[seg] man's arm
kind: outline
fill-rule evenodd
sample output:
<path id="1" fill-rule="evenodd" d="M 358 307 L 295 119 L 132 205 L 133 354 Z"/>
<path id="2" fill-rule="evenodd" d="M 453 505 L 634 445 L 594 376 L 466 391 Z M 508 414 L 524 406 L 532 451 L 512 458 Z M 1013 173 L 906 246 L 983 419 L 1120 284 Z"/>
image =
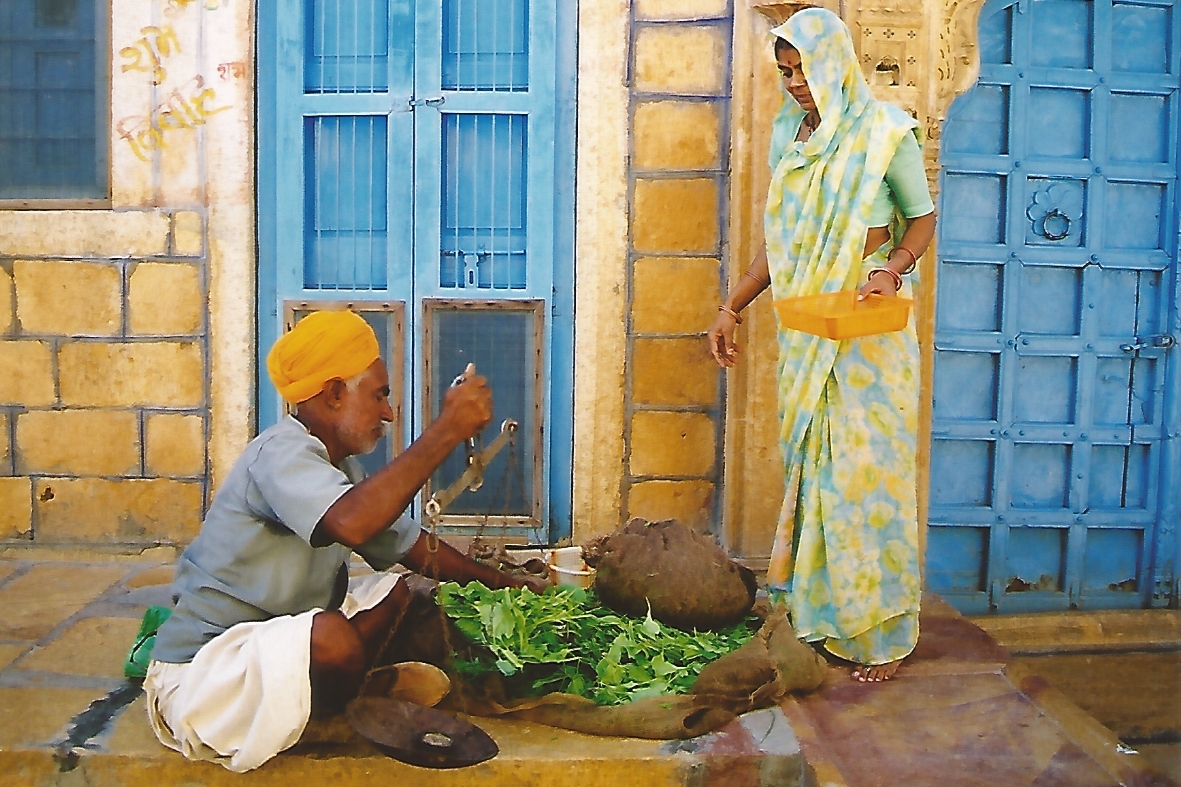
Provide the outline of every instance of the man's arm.
<path id="1" fill-rule="evenodd" d="M 414 545 L 401 561 L 403 565 L 419 574 L 442 581 L 453 581 L 465 584 L 471 581 L 478 581 L 492 589 L 527 586 L 538 592 L 549 584 L 540 578 L 518 579 L 469 558 L 448 544 L 423 530 Z M 437 545 L 432 555 L 432 545 Z"/>
<path id="2" fill-rule="evenodd" d="M 484 377 L 476 376 L 448 390 L 440 414 L 408 449 L 383 468 L 345 493 L 330 506 L 316 527 L 312 540 L 314 547 L 336 542 L 355 549 L 388 528 L 407 507 L 434 471 L 462 441 L 479 433 L 492 419 L 491 393 Z"/>

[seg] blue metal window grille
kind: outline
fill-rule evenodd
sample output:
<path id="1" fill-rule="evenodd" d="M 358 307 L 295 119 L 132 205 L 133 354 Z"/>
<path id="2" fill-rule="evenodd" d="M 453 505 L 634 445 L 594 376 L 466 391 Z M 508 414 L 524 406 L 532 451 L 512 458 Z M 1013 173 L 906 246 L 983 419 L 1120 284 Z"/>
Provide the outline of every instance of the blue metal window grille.
<path id="1" fill-rule="evenodd" d="M 445 288 L 524 289 L 527 285 L 526 246 L 527 236 L 526 217 L 527 177 L 525 156 L 527 148 L 527 118 L 523 115 L 466 114 L 454 113 L 443 116 L 442 217 L 439 285 Z"/>
<path id="2" fill-rule="evenodd" d="M 305 186 L 307 239 L 305 248 L 304 287 L 310 289 L 385 290 L 387 282 L 387 121 L 385 116 L 320 116 L 306 119 L 306 167 Z"/>
<path id="3" fill-rule="evenodd" d="M 1178 94 L 1181 89 L 1181 21 L 1175 0 L 988 0 L 980 15 L 981 76 L 977 85 L 954 103 L 944 128 L 927 583 L 966 612 L 1165 605 L 1175 588 L 1176 537 L 1181 446 L 1163 438 L 1181 424 L 1181 369 L 1171 348 L 1179 331 L 1171 290 L 1177 271 Z"/>
<path id="4" fill-rule="evenodd" d="M 389 10 L 386 0 L 308 0 L 306 37 L 311 41 L 311 51 L 305 61 L 305 89 L 310 93 L 347 93 L 385 91 L 389 84 Z"/>
<path id="5" fill-rule="evenodd" d="M 107 81 L 109 54 L 106 35 L 107 4 L 101 0 L 8 0 L 0 4 L 0 199 L 103 199 L 108 196 Z"/>
<path id="6" fill-rule="evenodd" d="M 527 0 L 444 0 L 443 12 L 442 88 L 446 90 L 497 91 L 525 91 L 529 85 L 529 4 Z"/>

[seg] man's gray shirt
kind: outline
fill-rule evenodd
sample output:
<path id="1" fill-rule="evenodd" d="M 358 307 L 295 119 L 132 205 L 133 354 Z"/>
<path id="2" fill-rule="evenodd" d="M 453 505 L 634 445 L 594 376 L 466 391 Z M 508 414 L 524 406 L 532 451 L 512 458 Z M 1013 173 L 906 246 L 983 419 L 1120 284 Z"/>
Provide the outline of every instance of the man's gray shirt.
<path id="1" fill-rule="evenodd" d="M 325 445 L 290 415 L 255 437 L 235 464 L 213 502 L 198 536 L 179 558 L 172 588 L 176 609 L 160 630 L 151 657 L 169 663 L 189 663 L 204 644 L 237 623 L 302 613 L 314 608 L 336 609 L 347 591 L 347 565 L 352 549 L 339 544 L 311 547 L 312 533 L 327 509 L 365 475 L 358 462 L 349 457 L 339 469 L 331 464 Z M 355 550 L 375 569 L 384 570 L 400 560 L 420 536 L 419 526 L 404 516 L 385 531 Z"/>

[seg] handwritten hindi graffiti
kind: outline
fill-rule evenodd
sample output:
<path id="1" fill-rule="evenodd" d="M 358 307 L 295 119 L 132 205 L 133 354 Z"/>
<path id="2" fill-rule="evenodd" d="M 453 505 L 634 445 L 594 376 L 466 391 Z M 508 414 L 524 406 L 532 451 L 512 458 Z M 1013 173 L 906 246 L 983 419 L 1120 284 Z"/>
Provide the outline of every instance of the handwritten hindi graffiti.
<path id="1" fill-rule="evenodd" d="M 167 6 L 164 10 L 164 14 L 170 18 L 175 19 L 179 17 L 187 10 L 190 5 L 196 5 L 207 10 L 215 10 L 228 6 L 229 0 L 189 0 L 168 0 Z"/>
<path id="2" fill-rule="evenodd" d="M 121 119 L 116 125 L 116 129 L 122 139 L 126 140 L 137 157 L 146 162 L 150 160 L 150 151 L 166 148 L 166 135 L 175 131 L 186 130 L 190 131 L 206 124 L 210 116 L 228 110 L 230 106 L 210 106 L 216 99 L 215 88 L 205 86 L 205 79 L 197 74 L 180 88 L 175 89 L 146 116 L 131 116 Z"/>
<path id="3" fill-rule="evenodd" d="M 122 64 L 121 72 L 136 71 L 152 73 L 151 85 L 160 85 L 166 77 L 166 71 L 161 62 L 174 52 L 181 52 L 180 44 L 171 26 L 146 26 L 139 31 L 144 35 L 131 46 L 123 47 L 120 51 L 120 56 L 133 62 Z"/>
<path id="4" fill-rule="evenodd" d="M 228 81 L 232 78 L 244 78 L 246 74 L 246 63 L 243 61 L 233 61 L 220 64 L 216 67 L 220 76 L 223 81 Z"/>

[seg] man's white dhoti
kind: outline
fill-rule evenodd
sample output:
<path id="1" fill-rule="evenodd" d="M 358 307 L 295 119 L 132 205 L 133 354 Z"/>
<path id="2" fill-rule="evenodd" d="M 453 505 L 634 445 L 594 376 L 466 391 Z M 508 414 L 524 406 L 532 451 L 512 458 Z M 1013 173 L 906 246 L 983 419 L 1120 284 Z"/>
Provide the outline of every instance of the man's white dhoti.
<path id="1" fill-rule="evenodd" d="M 296 615 L 279 616 L 266 621 L 238 623 L 202 646 L 190 663 L 151 662 L 144 683 L 149 721 L 160 742 L 194 760 L 212 760 L 237 773 L 252 770 L 299 741 L 311 712 L 310 645 L 312 619 L 319 608 Z M 348 617 L 372 607 L 385 598 L 401 578 L 396 573 L 379 573 L 358 579 L 339 610 Z"/>

